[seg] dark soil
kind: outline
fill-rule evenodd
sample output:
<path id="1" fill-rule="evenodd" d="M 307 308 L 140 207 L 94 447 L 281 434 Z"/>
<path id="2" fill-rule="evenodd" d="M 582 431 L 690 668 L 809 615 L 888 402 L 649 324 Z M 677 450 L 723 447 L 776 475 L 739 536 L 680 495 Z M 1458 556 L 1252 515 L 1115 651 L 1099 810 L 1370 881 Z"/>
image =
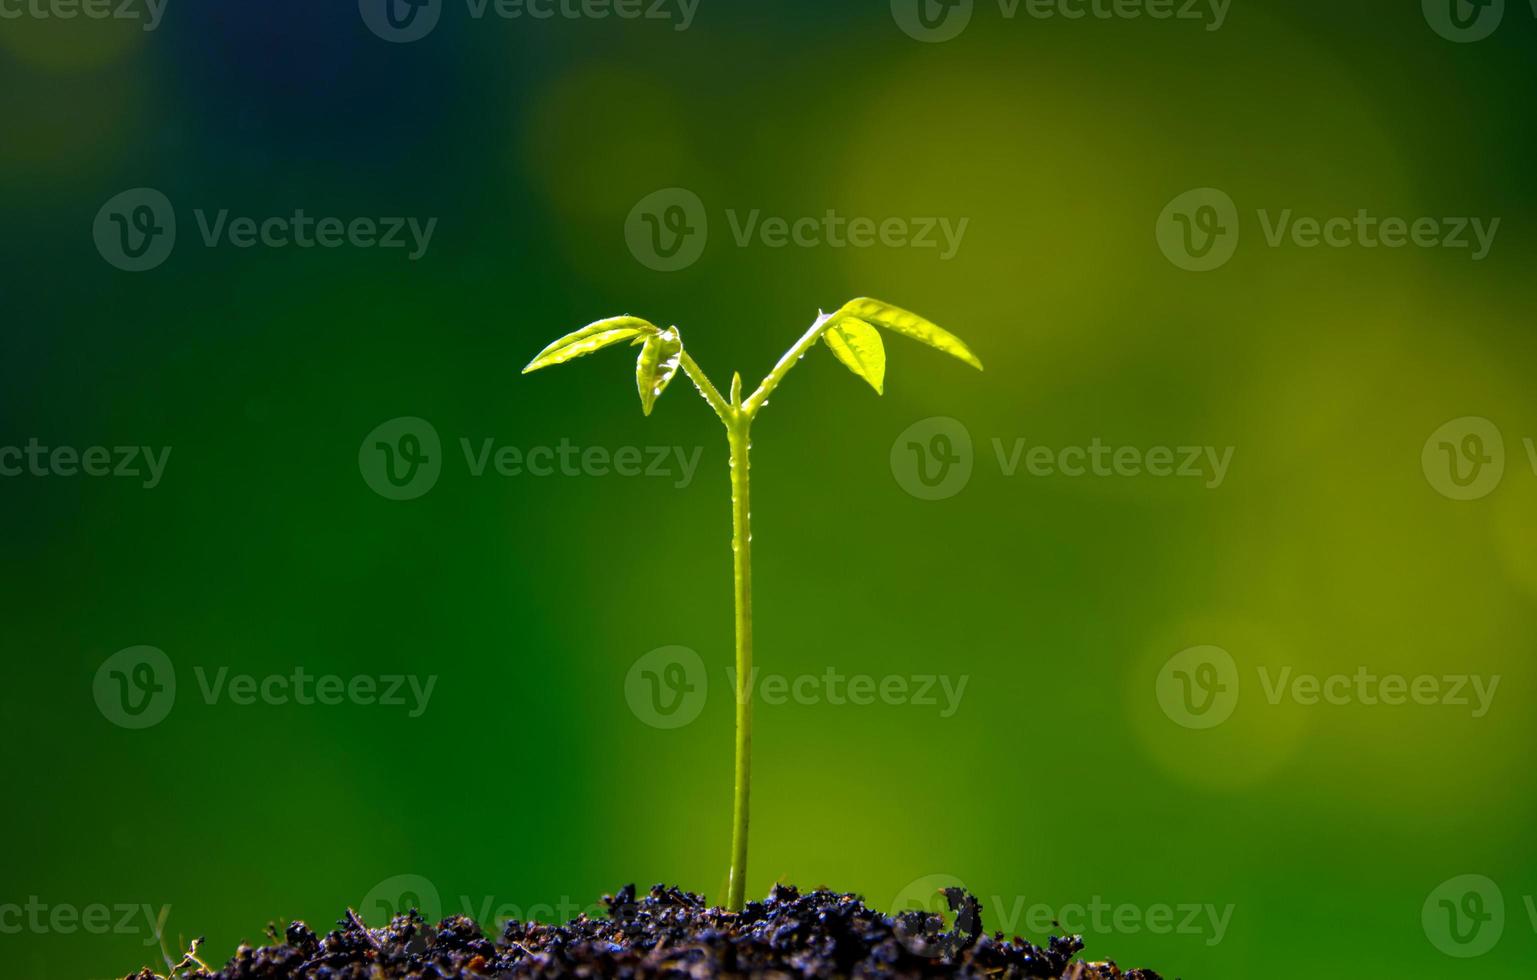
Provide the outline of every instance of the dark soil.
<path id="1" fill-rule="evenodd" d="M 1044 949 L 1020 939 L 981 933 L 981 903 L 961 889 L 946 889 L 945 896 L 956 918 L 948 932 L 939 916 L 916 910 L 889 917 L 867 908 L 857 896 L 820 890 L 803 895 L 793 887 L 777 886 L 765 901 L 749 903 L 740 914 L 709 907 L 699 896 L 658 885 L 640 899 L 631 885 L 604 899 L 611 917 L 591 919 L 581 916 L 562 927 L 509 921 L 499 941 L 488 940 L 472 919 L 453 915 L 432 928 L 416 912 L 398 916 L 385 928 L 366 928 L 351 912 L 323 939 L 300 921 L 289 926 L 282 943 L 258 949 L 243 945 L 223 969 L 212 973 L 197 969 L 175 976 L 192 980 L 339 980 L 598 977 L 610 978 L 821 977 L 889 978 L 932 977 L 1063 980 L 1161 980 L 1156 973 L 1079 960 L 1081 938 L 1052 938 Z M 147 969 L 126 980 L 156 980 Z"/>

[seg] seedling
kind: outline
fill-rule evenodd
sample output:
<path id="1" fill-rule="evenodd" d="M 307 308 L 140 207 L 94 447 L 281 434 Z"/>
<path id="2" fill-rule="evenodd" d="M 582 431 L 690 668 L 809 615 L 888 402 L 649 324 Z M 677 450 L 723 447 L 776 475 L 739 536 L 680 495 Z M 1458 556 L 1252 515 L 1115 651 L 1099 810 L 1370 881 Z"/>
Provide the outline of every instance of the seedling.
<path id="1" fill-rule="evenodd" d="M 676 326 L 664 330 L 641 318 L 624 316 L 600 320 L 556 340 L 537 355 L 523 370 L 523 374 L 563 363 L 625 341 L 640 346 L 635 378 L 643 411 L 647 416 L 681 367 L 726 428 L 730 454 L 733 525 L 736 678 L 735 763 L 731 856 L 727 884 L 726 908 L 736 911 L 743 907 L 747 864 L 750 786 L 751 709 L 749 685 L 753 660 L 749 459 L 751 425 L 779 383 L 820 339 L 840 362 L 882 394 L 887 356 L 877 326 L 910 337 L 981 369 L 983 364 L 959 338 L 917 315 L 873 299 L 852 300 L 832 314 L 821 313 L 808 331 L 785 353 L 756 389 L 744 399 L 740 374 L 733 374 L 728 401 L 685 349 Z"/>

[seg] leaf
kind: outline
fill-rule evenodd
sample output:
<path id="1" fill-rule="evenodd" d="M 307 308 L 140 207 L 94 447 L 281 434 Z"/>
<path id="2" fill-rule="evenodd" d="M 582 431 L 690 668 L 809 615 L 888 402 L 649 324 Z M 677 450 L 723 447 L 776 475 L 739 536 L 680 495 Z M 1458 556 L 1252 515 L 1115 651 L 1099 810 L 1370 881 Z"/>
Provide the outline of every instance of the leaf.
<path id="1" fill-rule="evenodd" d="M 522 373 L 526 374 L 549 366 L 558 365 L 636 336 L 659 333 L 657 327 L 645 320 L 630 316 L 620 316 L 597 321 L 556 340 L 545 348 L 523 369 Z"/>
<path id="2" fill-rule="evenodd" d="M 638 390 L 645 415 L 650 416 L 656 399 L 660 397 L 677 372 L 683 349 L 681 339 L 675 327 L 671 327 L 666 330 L 646 337 L 637 361 L 636 377 Z"/>
<path id="3" fill-rule="evenodd" d="M 875 299 L 857 298 L 844 305 L 835 316 L 835 322 L 846 317 L 853 317 L 912 338 L 959 359 L 979 370 L 983 369 L 982 363 L 962 340 L 918 315 Z"/>
<path id="4" fill-rule="evenodd" d="M 878 395 L 883 393 L 886 357 L 882 340 L 878 331 L 868 323 L 854 317 L 844 317 L 833 322 L 823 334 L 822 339 L 837 358 L 856 375 L 868 382 L 876 391 Z"/>

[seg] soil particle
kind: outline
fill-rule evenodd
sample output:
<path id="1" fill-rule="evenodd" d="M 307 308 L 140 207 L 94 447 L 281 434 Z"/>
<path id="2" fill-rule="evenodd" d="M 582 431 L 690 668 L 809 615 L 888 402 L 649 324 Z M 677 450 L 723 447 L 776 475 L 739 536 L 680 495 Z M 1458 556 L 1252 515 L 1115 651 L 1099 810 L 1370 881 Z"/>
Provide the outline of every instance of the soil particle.
<path id="1" fill-rule="evenodd" d="M 697 895 L 657 884 L 642 898 L 631 884 L 604 898 L 609 918 L 580 917 L 562 926 L 511 921 L 497 941 L 488 940 L 472 919 L 452 915 L 432 927 L 414 910 L 379 928 L 368 928 L 351 911 L 322 939 L 301 921 L 288 926 L 281 944 L 258 948 L 242 945 L 222 970 L 179 973 L 176 980 L 467 980 L 474 978 L 706 978 L 747 976 L 771 978 L 880 978 L 955 977 L 1001 980 L 1162 980 L 1150 970 L 1120 971 L 1114 963 L 1079 960 L 1081 937 L 1051 938 L 1043 949 L 1021 939 L 981 933 L 982 907 L 975 897 L 959 888 L 945 889 L 945 898 L 955 916 L 955 927 L 947 931 L 939 915 L 913 910 L 889 917 L 866 907 L 858 896 L 819 890 L 804 894 L 791 886 L 777 885 L 765 900 L 749 902 L 739 914 L 710 907 Z M 158 980 L 147 969 L 126 980 Z"/>

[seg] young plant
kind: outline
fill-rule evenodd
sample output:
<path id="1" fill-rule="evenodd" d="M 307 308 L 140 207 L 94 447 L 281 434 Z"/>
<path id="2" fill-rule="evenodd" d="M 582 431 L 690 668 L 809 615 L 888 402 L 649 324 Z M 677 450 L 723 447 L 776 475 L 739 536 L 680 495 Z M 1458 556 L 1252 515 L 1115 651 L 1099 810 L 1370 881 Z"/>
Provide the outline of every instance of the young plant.
<path id="1" fill-rule="evenodd" d="M 736 677 L 735 772 L 731 853 L 725 907 L 734 911 L 743 907 L 747 861 L 750 781 L 751 711 L 749 679 L 752 675 L 752 600 L 749 462 L 751 425 L 773 392 L 799 360 L 821 339 L 843 365 L 883 394 L 886 354 L 877 326 L 915 339 L 982 370 L 982 363 L 960 339 L 919 316 L 877 300 L 862 298 L 851 301 L 832 314 L 821 313 L 813 325 L 783 356 L 755 390 L 744 399 L 740 374 L 733 375 L 729 399 L 723 396 L 685 349 L 676 327 L 662 329 L 638 317 L 622 316 L 598 321 L 552 342 L 523 369 L 524 374 L 569 361 L 627 340 L 640 347 L 635 376 L 643 412 L 648 416 L 680 367 L 724 424 L 729 444 L 733 524 Z"/>

